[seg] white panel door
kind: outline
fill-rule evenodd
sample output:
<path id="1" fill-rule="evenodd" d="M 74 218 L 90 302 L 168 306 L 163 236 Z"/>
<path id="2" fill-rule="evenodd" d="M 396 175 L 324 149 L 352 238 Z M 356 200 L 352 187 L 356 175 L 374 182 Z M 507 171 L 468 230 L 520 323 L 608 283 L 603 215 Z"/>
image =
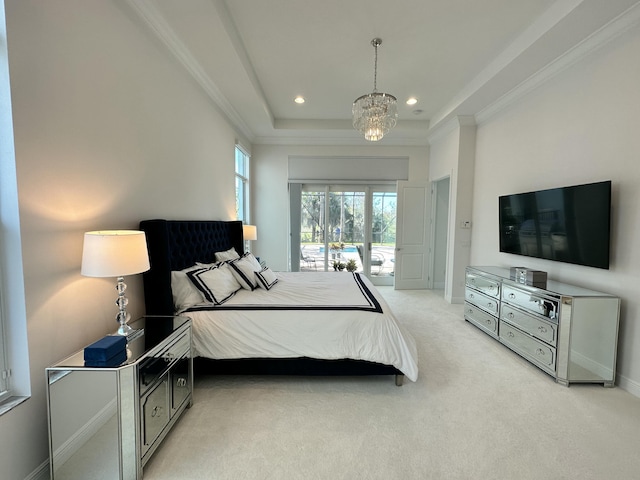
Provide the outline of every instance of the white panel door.
<path id="1" fill-rule="evenodd" d="M 415 182 L 399 181 L 397 188 L 397 207 L 398 211 L 396 228 L 395 289 L 426 289 L 428 280 L 428 238 L 427 234 L 428 218 L 428 205 L 429 201 L 428 186 L 426 182 Z"/>

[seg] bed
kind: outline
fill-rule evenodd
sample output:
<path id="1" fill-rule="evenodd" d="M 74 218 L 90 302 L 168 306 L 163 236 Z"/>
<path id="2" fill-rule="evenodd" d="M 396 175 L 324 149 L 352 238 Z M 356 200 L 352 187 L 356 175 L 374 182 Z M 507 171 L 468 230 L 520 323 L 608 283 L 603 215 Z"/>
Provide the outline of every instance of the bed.
<path id="1" fill-rule="evenodd" d="M 357 273 L 337 272 L 302 273 L 298 272 L 264 272 L 267 279 L 255 277 L 267 284 L 272 281 L 271 288 L 241 288 L 219 305 L 209 301 L 175 307 L 171 276 L 180 271 L 191 271 L 190 278 L 195 283 L 216 269 L 215 252 L 235 251 L 241 259 L 254 258 L 249 254 L 245 255 L 241 221 L 190 221 L 157 219 L 141 221 L 140 229 L 146 232 L 151 269 L 143 274 L 146 314 L 151 315 L 172 315 L 179 312 L 192 318 L 196 371 L 215 374 L 342 375 L 393 375 L 397 385 L 402 385 L 404 376 L 415 382 L 418 374 L 415 342 L 396 320 L 385 301 L 367 278 Z M 195 264 L 203 264 L 202 268 L 195 269 Z"/>

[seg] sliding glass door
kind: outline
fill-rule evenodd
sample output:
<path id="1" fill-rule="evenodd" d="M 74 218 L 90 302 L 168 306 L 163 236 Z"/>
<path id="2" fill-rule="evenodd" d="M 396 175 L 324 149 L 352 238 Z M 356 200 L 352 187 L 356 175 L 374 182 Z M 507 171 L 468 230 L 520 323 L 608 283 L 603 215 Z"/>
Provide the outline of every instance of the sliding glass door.
<path id="1" fill-rule="evenodd" d="M 300 205 L 300 270 L 309 272 L 326 271 L 353 271 L 365 273 L 377 285 L 393 285 L 395 241 L 396 197 L 394 185 L 306 185 L 302 186 Z"/>

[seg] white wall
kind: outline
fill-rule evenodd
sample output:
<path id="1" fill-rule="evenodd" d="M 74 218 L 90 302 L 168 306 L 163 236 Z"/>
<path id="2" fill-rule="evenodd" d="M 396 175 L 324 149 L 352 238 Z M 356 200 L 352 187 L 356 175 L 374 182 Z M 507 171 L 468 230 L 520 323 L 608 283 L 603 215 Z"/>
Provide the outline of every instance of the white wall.
<path id="1" fill-rule="evenodd" d="M 258 240 L 252 247 L 252 251 L 274 269 L 284 271 L 288 269 L 289 233 L 288 158 L 298 156 L 329 157 L 409 157 L 409 181 L 427 180 L 427 173 L 429 152 L 427 147 L 398 147 L 378 145 L 333 147 L 325 146 L 288 146 L 254 145 L 252 153 L 252 186 L 255 198 L 260 200 L 252 205 L 252 220 L 258 227 Z M 367 173 L 363 172 L 363 178 L 368 178 Z"/>
<path id="2" fill-rule="evenodd" d="M 22 479 L 44 465 L 48 458 L 44 368 L 115 329 L 115 281 L 82 277 L 79 272 L 84 230 L 137 227 L 139 220 L 150 218 L 230 219 L 235 215 L 234 162 L 235 132 L 198 87 L 134 20 L 121 1 L 83 0 L 60 2 L 24 0 L 6 2 L 6 9 L 23 255 L 32 398 L 0 418 L 0 464 L 6 479 Z M 143 311 L 140 276 L 127 278 L 130 311 L 135 319 Z"/>
<path id="3" fill-rule="evenodd" d="M 550 278 L 618 295 L 622 298 L 622 305 L 618 356 L 617 383 L 640 397 L 640 303 L 638 282 L 640 266 L 640 177 L 638 119 L 640 108 L 640 29 L 636 26 L 577 64 L 569 68 L 502 112 L 478 126 L 473 207 L 471 263 L 477 265 L 495 265 L 512 266 L 516 264 L 547 271 Z M 610 270 L 604 270 L 498 253 L 498 195 L 598 181 L 613 180 L 612 260 Z"/>
<path id="4" fill-rule="evenodd" d="M 476 131 L 475 123 L 472 118 L 464 116 L 454 119 L 437 132 L 430 136 L 430 147 L 429 180 L 433 182 L 450 177 L 450 199 L 449 206 L 450 216 L 448 226 L 448 245 L 446 257 L 446 274 L 444 290 L 444 298 L 451 303 L 462 303 L 464 299 L 464 284 L 465 268 L 469 264 L 471 245 L 471 229 L 460 227 L 465 222 L 470 221 L 472 212 Z"/>

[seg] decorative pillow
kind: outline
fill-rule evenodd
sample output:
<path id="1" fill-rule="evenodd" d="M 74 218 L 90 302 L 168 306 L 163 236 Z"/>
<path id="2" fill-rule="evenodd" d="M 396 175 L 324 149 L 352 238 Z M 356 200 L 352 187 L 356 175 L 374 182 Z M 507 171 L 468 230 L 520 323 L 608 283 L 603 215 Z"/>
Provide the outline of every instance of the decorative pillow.
<path id="1" fill-rule="evenodd" d="M 174 307 L 177 313 L 189 307 L 203 302 L 203 296 L 190 280 L 187 275 L 187 271 L 195 270 L 199 268 L 198 266 L 193 266 L 183 270 L 171 272 L 171 285 Z"/>
<path id="2" fill-rule="evenodd" d="M 239 255 L 236 250 L 232 246 L 229 250 L 221 252 L 215 252 L 214 256 L 216 261 L 216 262 L 220 262 L 239 258 Z"/>
<path id="3" fill-rule="evenodd" d="M 277 277 L 273 271 L 271 271 L 269 267 L 264 267 L 261 271 L 254 273 L 258 281 L 258 285 L 266 290 L 270 290 L 278 281 Z"/>
<path id="4" fill-rule="evenodd" d="M 206 301 L 220 305 L 225 302 L 235 294 L 241 287 L 233 275 L 228 264 L 222 263 L 210 268 L 202 268 L 186 272 L 189 278 L 200 292 Z"/>
<path id="5" fill-rule="evenodd" d="M 240 257 L 229 262 L 229 264 L 236 279 L 242 288 L 253 291 L 257 287 L 257 281 L 255 277 L 255 273 L 260 271 L 262 268 L 256 258 L 249 252 Z"/>

